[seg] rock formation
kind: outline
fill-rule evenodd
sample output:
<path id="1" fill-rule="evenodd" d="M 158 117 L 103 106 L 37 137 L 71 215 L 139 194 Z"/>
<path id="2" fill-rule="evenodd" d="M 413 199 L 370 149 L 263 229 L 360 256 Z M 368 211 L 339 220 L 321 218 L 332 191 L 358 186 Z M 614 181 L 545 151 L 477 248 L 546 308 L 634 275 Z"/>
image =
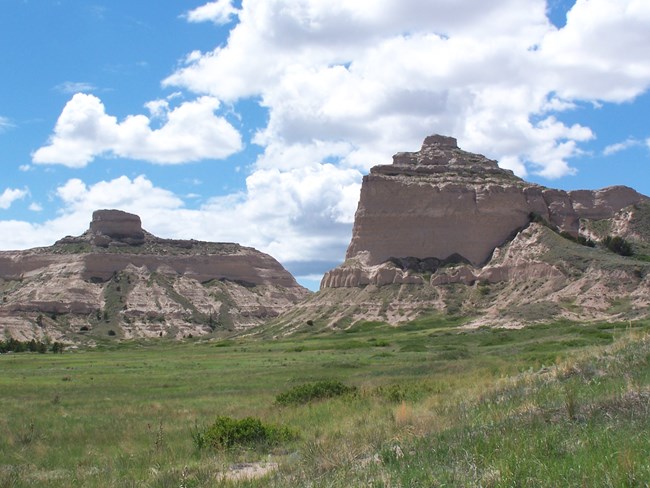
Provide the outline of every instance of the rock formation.
<path id="1" fill-rule="evenodd" d="M 0 333 L 22 339 L 49 337 L 53 339 L 78 340 L 88 336 L 107 335 L 109 330 L 119 337 L 171 335 L 175 337 L 205 334 L 224 329 L 240 329 L 257 325 L 287 309 L 308 294 L 275 259 L 254 249 L 231 243 L 216 243 L 163 239 L 154 236 L 143 230 L 138 216 L 117 210 L 99 210 L 94 213 L 88 231 L 78 237 L 65 237 L 50 247 L 21 251 L 0 251 Z"/>
<path id="2" fill-rule="evenodd" d="M 97 246 L 107 246 L 111 244 L 115 245 L 118 243 L 125 245 L 138 245 L 144 243 L 144 234 L 139 216 L 121 211 L 117 210 L 99 210 L 94 212 L 89 230 L 90 239 L 91 243 Z"/>
<path id="3" fill-rule="evenodd" d="M 549 189 L 523 181 L 510 171 L 499 168 L 497 162 L 459 149 L 454 138 L 441 136 L 426 137 L 420 152 L 395 154 L 392 165 L 375 166 L 363 180 L 360 202 L 356 213 L 352 240 L 345 258 L 353 258 L 363 251 L 367 253 L 367 264 L 376 265 L 394 257 L 447 258 L 457 253 L 475 266 L 483 265 L 490 257 L 493 250 L 513 237 L 516 232 L 528 224 L 533 213 L 570 234 L 578 236 L 580 218 L 599 219 L 611 218 L 617 211 L 646 198 L 633 190 L 625 187 L 613 187 L 598 191 L 584 191 L 570 192 Z M 324 286 L 338 286 L 326 281 Z"/>
<path id="4" fill-rule="evenodd" d="M 613 318 L 620 300 L 629 305 L 625 310 L 633 315 L 649 315 L 650 266 L 650 199 L 629 188 L 618 186 L 597 190 L 564 191 L 551 189 L 524 181 L 486 157 L 460 150 L 454 138 L 435 135 L 426 138 L 419 152 L 395 154 L 392 165 L 376 166 L 364 177 L 350 245 L 343 264 L 325 274 L 321 284 L 321 291 L 293 310 L 282 323 L 289 327 L 307 319 L 329 325 L 351 322 L 362 319 L 382 320 L 394 323 L 413 318 L 422 313 L 434 311 L 494 319 L 501 323 L 521 322 L 518 310 L 537 310 L 535 318 Z M 582 245 L 601 241 L 608 234 L 629 238 L 637 250 L 637 256 L 620 257 L 598 245 L 593 248 Z"/>

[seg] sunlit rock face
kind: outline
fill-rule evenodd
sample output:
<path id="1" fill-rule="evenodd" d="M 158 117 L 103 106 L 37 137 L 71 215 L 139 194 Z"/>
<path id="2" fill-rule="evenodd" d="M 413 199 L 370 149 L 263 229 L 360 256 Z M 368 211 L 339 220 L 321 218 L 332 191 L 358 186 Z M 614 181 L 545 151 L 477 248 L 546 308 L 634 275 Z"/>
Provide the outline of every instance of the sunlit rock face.
<path id="1" fill-rule="evenodd" d="M 100 246 L 107 246 L 113 243 L 121 243 L 129 245 L 138 245 L 144 243 L 144 234 L 139 216 L 118 210 L 96 210 L 93 214 L 88 233 L 89 233 L 92 244 Z"/>
<path id="2" fill-rule="evenodd" d="M 625 207 L 648 199 L 631 188 L 619 186 L 594 191 L 584 190 L 570 192 L 552 189 L 524 181 L 485 156 L 464 151 L 458 147 L 456 139 L 439 135 L 426 137 L 420 151 L 397 153 L 393 158 L 393 164 L 374 166 L 363 180 L 359 204 L 355 217 L 352 239 L 345 258 L 355 263 L 351 267 L 349 263 L 326 274 L 321 287 L 345 287 L 362 285 L 412 282 L 415 278 L 410 275 L 403 277 L 399 269 L 369 270 L 374 266 L 405 258 L 432 259 L 443 265 L 451 259 L 459 259 L 475 267 L 484 266 L 490 259 L 495 249 L 510 240 L 534 219 L 544 220 L 559 231 L 578 237 L 581 219 L 608 219 Z"/>

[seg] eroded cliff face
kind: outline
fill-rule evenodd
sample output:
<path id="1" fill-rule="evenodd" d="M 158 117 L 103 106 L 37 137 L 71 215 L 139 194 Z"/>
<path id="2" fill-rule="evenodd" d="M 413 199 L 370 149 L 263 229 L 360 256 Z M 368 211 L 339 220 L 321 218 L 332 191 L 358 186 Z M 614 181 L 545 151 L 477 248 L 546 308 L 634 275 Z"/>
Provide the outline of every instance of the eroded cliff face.
<path id="1" fill-rule="evenodd" d="M 433 259 L 443 263 L 451 258 L 463 260 L 474 266 L 481 266 L 487 263 L 495 249 L 510 240 L 536 217 L 563 231 L 578 237 L 581 219 L 609 219 L 625 207 L 644 201 L 646 197 L 627 187 L 613 187 L 595 191 L 584 190 L 571 192 L 550 189 L 524 181 L 510 171 L 498 168 L 497 162 L 459 149 L 454 138 L 442 136 L 426 137 L 420 152 L 395 154 L 392 165 L 375 166 L 363 180 L 359 205 L 356 213 L 352 239 L 346 255 L 351 262 L 324 275 L 322 288 L 367 285 L 357 270 L 404 258 Z M 378 283 L 385 284 L 391 280 L 392 272 L 382 272 Z M 363 263 L 360 267 L 354 264 L 355 260 Z M 398 276 L 396 283 L 403 283 Z"/>
<path id="2" fill-rule="evenodd" d="M 199 335 L 225 329 L 236 330 L 254 326 L 285 311 L 309 294 L 275 259 L 254 249 L 234 244 L 160 239 L 142 230 L 139 216 L 115 210 L 102 210 L 94 213 L 89 230 L 81 236 L 63 238 L 51 247 L 20 251 L 0 252 L 0 335 L 10 335 L 20 339 L 43 338 L 75 340 L 88 336 L 104 336 L 111 332 L 120 337 L 174 336 Z"/>
<path id="3" fill-rule="evenodd" d="M 324 275 L 320 291 L 271 324 L 274 330 L 292 331 L 308 321 L 322 327 L 344 327 L 358 320 L 379 320 L 397 324 L 427 313 L 442 313 L 472 318 L 471 324 L 517 325 L 560 318 L 612 320 L 650 316 L 650 199 L 629 188 L 621 187 L 565 192 L 526 182 L 485 157 L 458 149 L 455 138 L 431 135 L 418 152 L 396 154 L 391 165 L 375 166 L 364 179 L 351 242 L 344 263 Z M 584 246 L 587 238 L 598 242 L 608 235 L 629 239 L 635 250 L 635 256 L 621 257 L 600 245 Z"/>

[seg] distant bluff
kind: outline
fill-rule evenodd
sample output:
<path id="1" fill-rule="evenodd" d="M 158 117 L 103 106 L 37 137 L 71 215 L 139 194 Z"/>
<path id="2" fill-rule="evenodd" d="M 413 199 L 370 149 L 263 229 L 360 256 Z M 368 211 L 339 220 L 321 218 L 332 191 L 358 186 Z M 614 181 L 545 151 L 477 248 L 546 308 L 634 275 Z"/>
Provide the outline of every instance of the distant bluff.
<path id="1" fill-rule="evenodd" d="M 365 265 L 374 266 L 393 259 L 412 258 L 433 260 L 441 263 L 457 261 L 479 266 L 487 263 L 495 249 L 509 241 L 533 219 L 547 222 L 559 231 L 577 237 L 583 219 L 598 220 L 611 218 L 621 209 L 648 199 L 629 187 L 617 186 L 594 191 L 586 190 L 566 192 L 530 183 L 499 167 L 496 161 L 459 149 L 455 138 L 438 135 L 426 137 L 420 151 L 397 153 L 393 158 L 393 164 L 376 166 L 364 177 L 350 245 L 345 259 L 361 257 Z M 325 275 L 322 287 L 357 286 L 366 283 L 386 284 L 400 278 L 389 273 L 374 277 L 346 273 L 344 266 Z"/>
<path id="2" fill-rule="evenodd" d="M 154 272 L 160 269 L 172 269 L 175 273 L 203 282 L 214 280 L 227 280 L 255 285 L 272 284 L 292 288 L 298 286 L 294 278 L 273 258 L 252 248 L 245 247 L 235 243 L 219 243 L 158 238 L 142 229 L 140 216 L 118 210 L 98 210 L 93 213 L 88 231 L 77 237 L 66 237 L 56 242 L 52 248 L 45 248 L 45 255 L 51 251 L 55 254 L 74 254 L 77 250 L 84 254 L 84 277 L 93 280 L 105 280 L 130 265 L 143 266 Z M 0 273 L 3 273 L 2 262 L 0 256 Z"/>
<path id="3" fill-rule="evenodd" d="M 143 230 L 139 216 L 118 210 L 99 210 L 94 212 L 88 230 L 79 237 L 64 237 L 52 246 L 22 251 L 0 251 L 0 335 L 10 335 L 18 339 L 44 338 L 73 341 L 94 340 L 108 335 L 126 338 L 132 337 L 201 335 L 255 326 L 285 311 L 309 293 L 274 258 L 257 250 L 234 243 L 220 243 L 159 238 Z"/>

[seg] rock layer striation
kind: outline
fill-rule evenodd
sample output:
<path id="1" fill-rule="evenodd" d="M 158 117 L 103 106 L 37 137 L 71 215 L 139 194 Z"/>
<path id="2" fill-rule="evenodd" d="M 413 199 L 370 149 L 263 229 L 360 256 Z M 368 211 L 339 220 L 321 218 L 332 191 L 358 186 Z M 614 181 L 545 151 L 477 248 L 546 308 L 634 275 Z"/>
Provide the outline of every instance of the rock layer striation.
<path id="1" fill-rule="evenodd" d="M 80 335 L 107 334 L 110 329 L 119 337 L 198 335 L 224 329 L 240 329 L 258 325 L 270 317 L 275 317 L 309 294 L 274 258 L 251 248 L 232 243 L 216 243 L 187 240 L 160 239 L 143 230 L 138 216 L 117 210 L 99 210 L 94 213 L 88 230 L 81 236 L 63 238 L 50 247 L 19 251 L 0 252 L 0 333 L 23 339 L 49 337 L 76 340 Z"/>
<path id="2" fill-rule="evenodd" d="M 629 187 L 617 186 L 595 191 L 585 190 L 566 192 L 528 183 L 484 156 L 459 149 L 455 138 L 435 135 L 426 138 L 419 152 L 395 154 L 392 165 L 376 165 L 363 180 L 359 205 L 355 217 L 352 239 L 346 254 L 349 264 L 325 274 L 321 287 L 342 287 L 369 284 L 408 283 L 411 279 L 396 271 L 380 271 L 373 281 L 363 270 L 391 261 L 413 258 L 443 262 L 456 259 L 477 267 L 487 264 L 495 249 L 510 240 L 535 218 L 575 237 L 579 235 L 581 219 L 609 219 L 625 207 L 648 199 Z"/>
<path id="3" fill-rule="evenodd" d="M 286 334 L 302 327 L 315 331 L 320 327 L 344 328 L 360 320 L 384 321 L 395 324 L 426 314 L 457 315 L 476 325 L 517 326 L 548 320 L 627 320 L 650 316 L 650 199 L 628 187 L 616 186 L 598 190 L 561 191 L 526 182 L 486 157 L 460 150 L 454 138 L 441 136 L 427 136 L 420 151 L 395 154 L 392 164 L 373 167 L 363 181 L 350 244 L 343 264 L 325 274 L 319 291 L 268 325 L 271 330 Z M 626 240 L 634 252 L 624 257 L 611 251 L 604 243 L 613 236 Z"/>

